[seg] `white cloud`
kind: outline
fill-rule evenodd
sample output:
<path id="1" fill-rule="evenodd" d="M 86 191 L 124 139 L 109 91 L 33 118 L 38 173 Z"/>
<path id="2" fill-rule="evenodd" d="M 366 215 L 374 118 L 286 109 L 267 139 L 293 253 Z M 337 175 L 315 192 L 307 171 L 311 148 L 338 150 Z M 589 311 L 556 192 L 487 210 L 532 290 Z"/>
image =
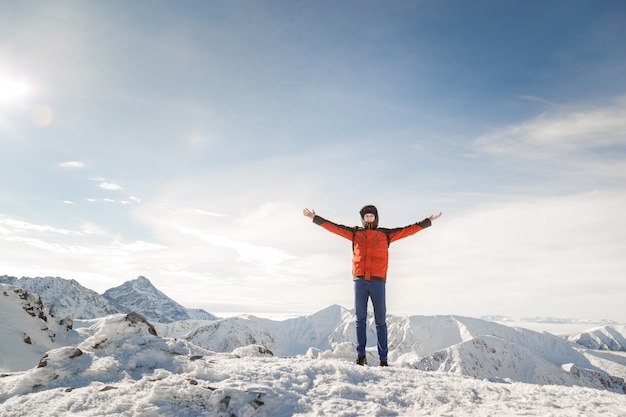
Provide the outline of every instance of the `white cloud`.
<path id="1" fill-rule="evenodd" d="M 65 168 L 84 168 L 85 166 L 86 165 L 82 162 L 76 161 L 67 161 L 69 162 L 64 162 L 59 164 L 60 167 Z"/>
<path id="2" fill-rule="evenodd" d="M 596 106 L 560 108 L 530 120 L 498 129 L 477 139 L 474 143 L 477 150 L 496 164 L 502 175 L 500 180 L 504 185 L 505 177 L 516 182 L 525 182 L 527 187 L 531 185 L 555 192 L 621 187 L 626 176 L 626 98 L 620 98 L 605 106 Z"/>
<path id="3" fill-rule="evenodd" d="M 113 191 L 119 191 L 123 189 L 124 188 L 119 185 L 114 183 L 107 182 L 103 182 L 99 184 L 99 186 L 101 189 Z"/>
<path id="4" fill-rule="evenodd" d="M 81 232 L 82 232 L 86 235 L 108 235 L 108 232 L 100 226 L 94 223 L 90 222 L 86 222 L 81 225 Z"/>
<path id="5" fill-rule="evenodd" d="M 223 214 L 221 214 L 207 211 L 199 209 L 195 209 L 194 212 L 201 215 L 216 217 L 221 217 L 225 215 Z"/>
<path id="6" fill-rule="evenodd" d="M 621 98 L 608 105 L 602 107 L 576 108 L 565 108 L 544 114 L 532 120 L 498 129 L 477 139 L 476 144 L 482 149 L 495 154 L 506 154 L 530 158 L 552 158 L 556 156 L 566 156 L 575 157 L 575 153 L 582 153 L 587 156 L 595 149 L 617 145 L 621 146 L 626 145 L 626 98 Z"/>
<path id="7" fill-rule="evenodd" d="M 223 236 L 212 234 L 208 234 L 194 229 L 184 228 L 180 228 L 179 231 L 196 237 L 199 239 L 212 245 L 235 250 L 239 255 L 238 261 L 243 262 L 249 262 L 268 267 L 272 267 L 295 258 L 294 256 L 290 255 L 279 249 L 267 246 L 261 246 L 233 239 Z"/>
<path id="8" fill-rule="evenodd" d="M 0 225 L 4 225 L 6 229 L 10 230 L 14 232 L 21 232 L 28 231 L 48 233 L 53 233 L 55 234 L 73 236 L 82 235 L 83 232 L 53 227 L 55 226 L 35 224 L 15 219 L 9 218 L 3 215 L 0 215 Z"/>
<path id="9" fill-rule="evenodd" d="M 166 249 L 166 247 L 162 245 L 148 242 L 140 241 L 136 241 L 122 246 L 122 249 L 127 251 L 134 252 L 153 251 L 157 250 Z"/>
<path id="10" fill-rule="evenodd" d="M 69 230 L 47 225 L 39 225 L 13 219 L 0 214 L 0 251 L 3 255 L 0 265 L 3 273 L 16 274 L 28 276 L 51 275 L 77 279 L 90 288 L 102 291 L 119 284 L 119 278 L 130 279 L 140 275 L 157 275 L 160 265 L 176 258 L 171 253 L 159 254 L 168 248 L 158 243 L 140 240 L 129 241 L 123 236 L 112 233 L 93 223 L 83 223 L 79 230 Z M 85 277 L 98 277 L 94 280 L 84 282 Z"/>
<path id="11" fill-rule="evenodd" d="M 8 242 L 19 243 L 56 254 L 90 255 L 101 255 L 101 252 L 91 247 L 73 245 L 69 245 L 61 243 L 49 242 L 51 241 L 35 238 L 24 237 L 16 236 L 11 236 L 6 239 Z"/>

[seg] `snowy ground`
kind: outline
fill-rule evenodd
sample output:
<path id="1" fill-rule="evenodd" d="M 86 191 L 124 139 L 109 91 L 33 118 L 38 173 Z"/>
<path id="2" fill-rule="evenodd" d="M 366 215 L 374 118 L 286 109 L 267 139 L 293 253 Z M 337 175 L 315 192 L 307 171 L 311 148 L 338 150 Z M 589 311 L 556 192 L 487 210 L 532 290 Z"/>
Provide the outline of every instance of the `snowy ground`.
<path id="1" fill-rule="evenodd" d="M 375 366 L 361 367 L 353 364 L 354 346 L 350 343 L 341 344 L 332 351 L 309 350 L 307 354 L 289 358 L 277 358 L 263 353 L 259 346 L 240 348 L 230 353 L 217 353 L 200 348 L 184 340 L 154 336 L 148 323 L 137 317 L 117 315 L 95 322 L 90 330 L 92 335 L 76 346 L 67 346 L 48 352 L 38 366 L 27 371 L 2 374 L 0 378 L 0 416 L 147 416 L 226 416 L 231 417 L 334 416 L 626 416 L 626 395 L 590 388 L 528 384 L 516 382 L 495 382 L 445 373 L 424 372 L 405 365 L 383 368 Z"/>
<path id="2" fill-rule="evenodd" d="M 341 359 L 275 358 L 240 358 L 221 356 L 191 361 L 187 356 L 176 359 L 181 370 L 162 368 L 157 365 L 154 370 L 145 369 L 140 377 L 121 374 L 115 379 L 104 370 L 92 372 L 82 380 L 10 399 L 0 406 L 2 416 L 167 416 L 469 416 L 626 416 L 626 396 L 593 389 L 516 383 L 495 383 L 445 374 L 430 373 L 401 367 L 360 367 Z"/>

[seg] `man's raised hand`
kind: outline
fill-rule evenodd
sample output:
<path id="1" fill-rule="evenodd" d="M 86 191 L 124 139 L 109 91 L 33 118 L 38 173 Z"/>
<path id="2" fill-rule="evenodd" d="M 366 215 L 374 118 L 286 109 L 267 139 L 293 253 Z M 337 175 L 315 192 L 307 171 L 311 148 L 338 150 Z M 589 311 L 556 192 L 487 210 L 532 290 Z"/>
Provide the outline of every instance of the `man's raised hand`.
<path id="1" fill-rule="evenodd" d="M 315 211 L 314 210 L 310 210 L 307 208 L 306 207 L 303 211 L 303 215 L 309 218 L 313 219 L 316 215 Z"/>
<path id="2" fill-rule="evenodd" d="M 431 215 L 429 218 L 431 222 L 432 222 L 440 217 L 441 217 L 442 213 L 442 212 L 437 213 L 439 214 Z"/>

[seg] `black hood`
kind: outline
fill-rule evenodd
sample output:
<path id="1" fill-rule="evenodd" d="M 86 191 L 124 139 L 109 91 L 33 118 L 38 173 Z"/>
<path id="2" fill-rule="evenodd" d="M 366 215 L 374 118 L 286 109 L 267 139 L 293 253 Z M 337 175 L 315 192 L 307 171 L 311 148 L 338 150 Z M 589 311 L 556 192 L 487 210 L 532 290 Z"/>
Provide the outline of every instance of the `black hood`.
<path id="1" fill-rule="evenodd" d="M 364 227 L 367 227 L 367 223 L 363 220 L 364 215 L 368 213 L 374 214 L 375 218 L 375 219 L 372 225 L 372 228 L 376 229 L 378 227 L 379 219 L 377 208 L 373 205 L 365 205 L 359 212 L 361 216 L 362 223 Z"/>

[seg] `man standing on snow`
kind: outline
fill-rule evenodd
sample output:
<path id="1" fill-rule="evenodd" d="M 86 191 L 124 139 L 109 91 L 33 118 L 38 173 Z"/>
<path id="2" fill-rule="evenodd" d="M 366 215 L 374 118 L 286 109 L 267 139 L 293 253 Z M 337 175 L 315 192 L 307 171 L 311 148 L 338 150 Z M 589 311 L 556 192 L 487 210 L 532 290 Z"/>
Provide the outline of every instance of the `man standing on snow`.
<path id="1" fill-rule="evenodd" d="M 360 211 L 363 227 L 349 227 L 331 222 L 317 215 L 314 210 L 304 209 L 302 214 L 327 230 L 352 241 L 353 247 L 352 271 L 355 295 L 356 327 L 358 345 L 357 350 L 357 364 L 362 365 L 367 364 L 366 353 L 366 325 L 368 300 L 372 299 L 376 326 L 380 366 L 388 366 L 388 350 L 386 316 L 386 296 L 385 287 L 388 264 L 388 248 L 391 242 L 410 236 L 427 227 L 431 226 L 433 221 L 442 216 L 441 212 L 412 225 L 391 229 L 378 227 L 378 213 L 376 207 L 372 205 L 366 205 Z"/>

